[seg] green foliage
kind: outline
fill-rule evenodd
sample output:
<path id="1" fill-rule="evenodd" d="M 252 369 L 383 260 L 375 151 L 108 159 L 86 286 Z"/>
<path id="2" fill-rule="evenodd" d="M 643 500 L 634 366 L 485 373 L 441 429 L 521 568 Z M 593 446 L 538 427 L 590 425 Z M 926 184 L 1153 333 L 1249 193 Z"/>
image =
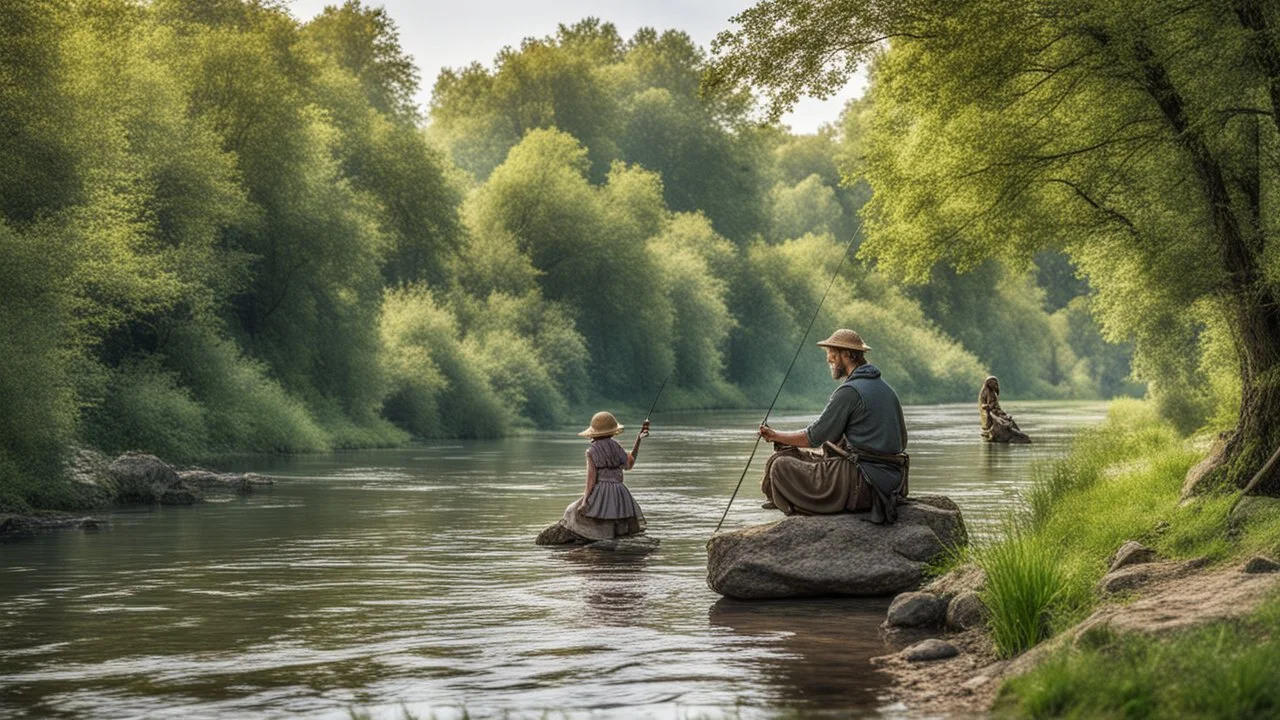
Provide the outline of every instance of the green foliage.
<path id="1" fill-rule="evenodd" d="M 379 114 L 412 114 L 416 112 L 412 98 L 418 88 L 419 74 L 410 57 L 404 53 L 399 43 L 396 26 L 384 8 L 366 8 L 357 0 L 347 0 L 340 6 L 328 6 L 304 27 L 304 36 L 312 40 L 319 51 L 333 58 L 342 69 L 358 80 L 369 107 Z"/>
<path id="2" fill-rule="evenodd" d="M 1140 636 L 1103 638 L 1081 651 L 1063 650 L 1028 673 L 1006 682 L 997 701 L 996 716 L 1039 717 L 1118 717 L 1139 718 L 1184 717 L 1233 719 L 1274 717 L 1280 709 L 1280 685 L 1276 684 L 1270 671 L 1280 659 L 1280 603 L 1273 599 L 1244 621 L 1220 622 L 1164 640 Z"/>
<path id="3" fill-rule="evenodd" d="M 519 49 L 507 48 L 500 53 L 491 71 L 476 63 L 464 69 L 443 71 L 434 86 L 430 132 L 449 148 L 454 161 L 477 178 L 484 180 L 531 130 L 555 128 L 582 143 L 590 160 L 587 175 L 596 184 L 605 181 L 613 161 L 622 160 L 662 174 L 664 200 L 672 211 L 705 213 L 719 233 L 741 243 L 765 226 L 760 138 L 745 125 L 747 103 L 737 93 L 703 97 L 698 94 L 698 81 L 704 62 L 703 54 L 683 32 L 642 29 L 625 44 L 614 26 L 591 18 L 573 25 L 561 25 L 555 36 L 524 41 Z"/>
<path id="4" fill-rule="evenodd" d="M 730 332 L 737 323 L 726 305 L 727 275 L 735 257 L 735 249 L 729 241 L 716 234 L 704 216 L 684 214 L 673 219 L 663 233 L 650 240 L 647 245 L 649 255 L 661 274 L 661 282 L 673 311 L 673 346 L 675 366 L 675 385 L 722 394 L 729 391 L 723 380 L 724 357 Z"/>
<path id="5" fill-rule="evenodd" d="M 69 291 L 64 273 L 65 248 L 46 245 L 38 235 L 17 232 L 0 222 L 0 302 L 0 393 L 0 490 L 0 511 L 14 512 L 25 508 L 32 487 L 49 478 L 59 476 L 66 444 L 71 440 L 77 416 L 71 362 L 67 356 L 66 338 L 69 328 Z"/>
<path id="6" fill-rule="evenodd" d="M 1059 564 L 1056 549 L 1040 538 L 1014 529 L 995 544 L 975 550 L 975 562 L 985 571 L 986 581 L 980 596 L 990 613 L 989 626 L 997 653 L 1003 657 L 1011 657 L 1021 653 L 1051 635 L 1055 625 L 1055 616 L 1059 615 L 1067 604 L 1064 600 L 1064 588 L 1068 583 L 1063 567 Z"/>
<path id="7" fill-rule="evenodd" d="M 778 183 L 771 192 L 772 216 L 770 235 L 775 242 L 800 237 L 807 234 L 836 233 L 843 223 L 844 213 L 832 188 L 824 184 L 820 176 L 813 174 L 793 186 L 788 187 L 783 183 Z"/>
<path id="8" fill-rule="evenodd" d="M 454 317 L 437 304 L 428 289 L 413 286 L 387 293 L 379 323 L 379 329 L 383 350 L 381 356 L 391 388 L 384 409 L 386 417 L 419 436 L 490 436 L 500 434 L 509 422 L 499 396 L 476 366 L 474 350 L 463 345 Z"/>
<path id="9" fill-rule="evenodd" d="M 508 150 L 532 130 L 554 127 L 572 136 L 589 149 L 591 177 L 601 180 L 617 155 L 613 129 L 619 112 L 602 66 L 617 60 L 623 46 L 614 26 L 589 19 L 571 26 L 561 25 L 556 36 L 539 40 L 527 38 L 519 49 L 505 48 L 499 55 L 492 73 L 475 64 L 460 71 L 444 70 L 435 83 L 431 111 L 432 129 L 452 150 L 454 161 L 477 177 L 484 178 L 501 163 Z"/>
<path id="10" fill-rule="evenodd" d="M 935 267 L 928 283 L 909 290 L 939 327 L 977 355 L 989 373 L 1000 377 L 1002 393 L 1010 397 L 1052 397 L 1072 394 L 1069 370 L 1074 360 L 1071 350 L 1056 337 L 1051 317 L 1042 310 L 1042 293 L 1025 274 L 1012 271 L 996 262 L 990 262 L 962 275 L 947 267 Z"/>
<path id="11" fill-rule="evenodd" d="M 666 221 L 659 180 L 651 174 L 619 165 L 610 171 L 608 184 L 598 188 L 587 181 L 589 161 L 585 150 L 571 136 L 552 130 L 536 130 L 529 133 L 470 200 L 476 236 L 516 239 L 518 250 L 528 256 L 542 294 L 551 301 L 573 308 L 576 324 L 588 344 L 593 365 L 604 370 L 594 391 L 608 398 L 637 399 L 637 386 L 666 376 L 672 368 L 671 307 L 662 292 L 658 272 L 645 248 L 645 240 L 658 232 Z"/>
<path id="12" fill-rule="evenodd" d="M 208 434 L 204 409 L 178 381 L 174 374 L 159 367 L 152 361 L 125 364 L 112 372 L 104 399 L 90 412 L 82 431 L 86 440 L 109 453 L 137 450 L 154 454 L 178 462 L 188 461 L 208 455 L 206 441 Z"/>
<path id="13" fill-rule="evenodd" d="M 544 427 L 566 421 L 570 405 L 581 401 L 588 386 L 589 358 L 585 342 L 564 306 L 545 301 L 537 290 L 532 290 L 518 297 L 495 291 L 482 301 L 464 296 L 453 299 L 453 307 L 461 326 L 466 328 L 466 344 L 512 417 L 510 421 Z"/>
<path id="14" fill-rule="evenodd" d="M 870 63 L 873 79 L 863 158 L 845 173 L 869 181 L 874 193 L 866 213 L 869 239 L 860 252 L 888 271 L 924 281 L 939 261 L 967 272 L 994 258 L 1025 264 L 1047 251 L 1064 250 L 1094 290 L 1089 308 L 1101 319 L 1107 340 L 1135 342 L 1137 372 L 1182 428 L 1223 421 L 1219 391 L 1238 390 L 1238 439 L 1229 446 L 1223 477 L 1240 484 L 1280 440 L 1275 369 L 1280 353 L 1280 274 L 1269 238 L 1274 234 L 1275 151 L 1280 145 L 1280 107 L 1272 90 L 1280 81 L 1280 48 L 1274 40 L 1280 17 L 1264 3 L 1189 8 L 1163 0 L 1077 4 L 1065 0 L 1034 5 L 1008 0 L 942 4 L 766 0 L 735 18 L 741 27 L 716 39 L 723 56 L 713 65 L 708 84 L 718 89 L 752 83 L 765 86 L 775 116 L 805 92 L 825 93 L 841 85 L 855 68 Z M 1206 367 L 1187 351 L 1210 335 L 1227 336 L 1238 361 Z"/>
<path id="15" fill-rule="evenodd" d="M 872 105 L 855 102 L 839 123 L 807 137 L 754 123 L 750 92 L 699 89 L 707 58 L 686 33 L 642 28 L 625 41 L 610 24 L 590 18 L 501 52 L 493 66 L 447 71 L 436 80 L 427 129 L 413 102 L 419 79 L 387 11 L 349 0 L 301 23 L 279 3 L 101 0 L 72 4 L 17 0 L 0 10 L 0 325 L 0 509 L 83 506 L 97 496 L 68 482 L 65 464 L 72 443 L 151 451 L 178 462 L 242 452 L 296 452 L 396 444 L 408 437 L 489 435 L 562 423 L 590 402 L 646 403 L 664 376 L 673 377 L 663 408 L 760 405 L 768 399 L 848 240 L 862 241 L 858 216 L 871 191 L 861 178 Z M 1078 302 L 1045 319 L 1031 286 L 970 302 L 957 288 L 924 299 L 861 260 L 850 260 L 828 298 L 814 334 L 853 325 L 877 347 L 873 358 L 908 401 L 970 400 L 1005 333 L 1041 337 L 1025 362 L 1026 394 L 1083 394 L 1123 376 L 1124 356 L 1112 356 Z M 832 387 L 820 350 L 804 353 L 783 402 L 811 409 Z M 1212 393 L 1195 397 L 1193 415 L 1216 419 L 1209 400 L 1235 391 L 1227 376 L 1213 375 Z M 988 334 L 975 334 L 967 320 L 988 306 L 1004 313 Z M 1057 354 L 1060 345 L 1087 341 L 1091 350 Z M 1205 336 L 1219 327 L 1197 316 Z"/>
<path id="16" fill-rule="evenodd" d="M 815 325 L 815 334 L 837 327 L 856 327 L 873 349 L 869 356 L 907 403 L 927 397 L 938 400 L 967 400 L 984 377 L 981 367 L 965 349 L 938 331 L 926 320 L 919 305 L 890 285 L 883 277 L 848 264 L 831 291 Z M 749 248 L 746 273 L 758 283 L 740 303 L 753 305 L 757 312 L 740 318 L 736 352 L 751 353 L 747 347 L 761 342 L 770 350 L 779 345 L 777 338 L 787 338 L 786 345 L 798 343 L 837 266 L 844 247 L 827 236 L 810 235 L 775 246 L 760 243 Z M 802 398 L 830 392 L 832 383 L 824 356 L 817 351 L 801 355 L 786 390 Z M 764 387 L 778 381 L 788 359 L 775 351 L 756 365 L 766 371 L 757 376 Z M 739 382 L 750 383 L 754 377 L 739 377 Z M 778 374 L 767 372 L 771 363 Z M 826 334 L 808 339 L 814 343 Z"/>
<path id="17" fill-rule="evenodd" d="M 205 454 L 256 452 L 313 452 L 344 444 L 332 440 L 302 402 L 291 396 L 269 376 L 266 366 L 243 355 L 233 342 L 201 328 L 177 330 L 164 348 L 164 363 L 176 373 L 181 383 L 205 409 Z"/>

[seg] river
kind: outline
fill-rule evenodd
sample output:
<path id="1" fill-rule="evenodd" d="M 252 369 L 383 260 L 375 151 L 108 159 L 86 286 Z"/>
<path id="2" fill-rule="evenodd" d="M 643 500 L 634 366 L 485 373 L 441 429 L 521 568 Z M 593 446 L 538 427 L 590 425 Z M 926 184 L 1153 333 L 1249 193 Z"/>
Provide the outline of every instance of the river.
<path id="1" fill-rule="evenodd" d="M 855 599 L 743 603 L 722 600 L 705 585 L 705 545 L 742 470 L 759 412 L 658 413 L 636 468 L 626 478 L 662 547 L 645 557 L 534 547 L 532 540 L 582 490 L 584 441 L 568 431 L 497 440 L 431 442 L 402 449 L 243 459 L 233 468 L 272 475 L 277 484 L 249 496 L 195 506 L 112 512 L 100 532 L 62 531 L 0 544 L 0 716 L 77 718 L 348 717 L 353 708 L 377 718 L 469 716 L 630 718 L 771 717 L 790 710 L 827 709 L 845 716 L 903 713 L 885 698 L 885 680 L 867 661 L 889 650 L 876 631 L 889 601 Z M 913 492 L 946 493 L 958 502 L 974 535 L 991 534 L 1028 482 L 1032 463 L 1058 455 L 1075 431 L 1104 418 L 1105 403 L 1009 402 L 1006 406 L 1038 443 L 1028 447 L 988 446 L 978 440 L 973 404 L 908 407 Z M 780 517 L 759 507 L 759 454 L 724 527 L 732 529 Z M 770 422 L 777 428 L 800 427 L 813 413 L 782 413 Z"/>

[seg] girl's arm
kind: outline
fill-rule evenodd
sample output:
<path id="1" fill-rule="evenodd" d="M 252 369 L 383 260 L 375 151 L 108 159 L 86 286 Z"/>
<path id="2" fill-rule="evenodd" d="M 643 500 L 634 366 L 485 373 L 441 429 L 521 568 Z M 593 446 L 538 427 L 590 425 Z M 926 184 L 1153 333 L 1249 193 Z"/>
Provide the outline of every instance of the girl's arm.
<path id="1" fill-rule="evenodd" d="M 627 468 L 629 470 L 633 468 L 637 458 L 640 445 L 643 438 L 648 436 L 649 432 L 649 422 L 646 420 L 643 424 L 635 440 L 632 451 L 628 453 Z"/>

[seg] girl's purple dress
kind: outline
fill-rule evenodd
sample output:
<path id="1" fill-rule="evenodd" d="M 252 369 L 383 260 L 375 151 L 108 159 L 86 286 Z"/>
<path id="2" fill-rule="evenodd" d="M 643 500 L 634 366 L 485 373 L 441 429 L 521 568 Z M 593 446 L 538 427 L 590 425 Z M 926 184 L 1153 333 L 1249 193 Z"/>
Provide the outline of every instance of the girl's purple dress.
<path id="1" fill-rule="evenodd" d="M 590 495 L 585 502 L 580 498 L 567 508 L 562 519 L 566 527 L 576 534 L 591 539 L 607 539 L 644 532 L 646 525 L 641 509 L 623 483 L 623 473 L 627 463 L 627 453 L 617 441 L 611 438 L 602 438 L 594 441 L 585 453 L 596 470 L 596 482 Z M 580 513 L 579 505 L 584 505 Z"/>

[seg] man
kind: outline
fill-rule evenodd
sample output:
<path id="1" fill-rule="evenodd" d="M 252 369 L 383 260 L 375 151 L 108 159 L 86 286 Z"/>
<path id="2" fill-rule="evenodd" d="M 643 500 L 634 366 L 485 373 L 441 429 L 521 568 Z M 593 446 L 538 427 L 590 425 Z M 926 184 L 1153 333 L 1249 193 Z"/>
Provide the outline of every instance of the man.
<path id="1" fill-rule="evenodd" d="M 832 394 L 820 417 L 804 430 L 785 432 L 761 425 L 759 435 L 775 445 L 776 452 L 767 461 L 761 487 L 768 501 L 764 507 L 775 507 L 785 513 L 822 514 L 871 510 L 871 522 L 892 523 L 896 518 L 896 499 L 906 495 L 907 456 L 903 453 L 908 440 L 901 405 L 895 391 L 880 376 L 879 370 L 864 359 L 869 348 L 855 331 L 842 328 L 817 345 L 825 348 L 833 379 L 844 381 Z M 823 456 L 798 449 L 820 447 L 826 442 L 844 446 L 844 453 L 832 446 Z"/>

